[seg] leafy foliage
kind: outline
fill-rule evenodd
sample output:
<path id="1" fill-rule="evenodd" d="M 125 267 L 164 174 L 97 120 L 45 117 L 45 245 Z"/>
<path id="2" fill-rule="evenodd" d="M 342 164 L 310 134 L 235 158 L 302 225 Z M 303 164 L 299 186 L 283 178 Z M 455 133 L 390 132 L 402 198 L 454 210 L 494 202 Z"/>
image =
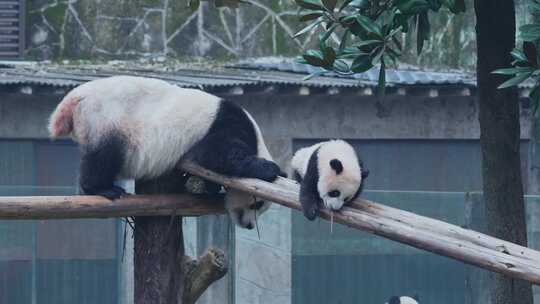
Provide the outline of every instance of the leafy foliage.
<path id="1" fill-rule="evenodd" d="M 503 83 L 498 87 L 502 89 L 515 86 L 529 79 L 533 79 L 536 80 L 536 84 L 529 96 L 533 103 L 533 110 L 535 114 L 540 105 L 540 68 L 538 60 L 540 54 L 535 46 L 540 44 L 540 23 L 533 23 L 531 24 L 526 24 L 520 27 L 518 33 L 519 37 L 523 40 L 523 44 L 522 49 L 515 49 L 510 53 L 513 59 L 512 64 L 513 68 L 504 68 L 493 71 L 494 74 L 509 75 L 514 76 Z M 532 9 L 533 14 L 540 15 L 540 0 L 531 0 L 530 8 Z"/>
<path id="2" fill-rule="evenodd" d="M 430 29 L 429 12 L 438 12 L 442 7 L 456 14 L 465 11 L 465 0 L 460 0 L 294 0 L 300 9 L 300 21 L 310 22 L 307 26 L 298 32 L 295 37 L 302 35 L 322 26 L 323 30 L 319 37 L 319 50 L 309 50 L 297 61 L 323 68 L 324 70 L 346 75 L 365 72 L 379 64 L 379 93 L 384 93 L 385 81 L 385 69 L 389 62 L 395 62 L 401 57 L 402 49 L 399 35 L 415 30 L 417 37 L 417 54 L 422 52 L 425 40 L 429 38 Z M 328 38 L 337 36 L 337 42 Z"/>

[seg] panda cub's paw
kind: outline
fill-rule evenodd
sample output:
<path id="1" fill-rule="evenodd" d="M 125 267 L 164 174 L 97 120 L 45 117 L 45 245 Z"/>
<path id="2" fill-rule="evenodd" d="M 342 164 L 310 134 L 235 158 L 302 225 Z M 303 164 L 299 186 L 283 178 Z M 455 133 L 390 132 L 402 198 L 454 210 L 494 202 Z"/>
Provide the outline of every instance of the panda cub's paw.
<path id="1" fill-rule="evenodd" d="M 126 191 L 122 188 L 117 186 L 113 186 L 112 188 L 104 190 L 100 190 L 95 193 L 95 195 L 99 195 L 105 197 L 110 200 L 115 200 L 127 195 Z"/>
<path id="2" fill-rule="evenodd" d="M 254 177 L 268 182 L 272 182 L 277 179 L 277 178 L 282 172 L 278 165 L 271 161 L 270 161 L 263 159 L 259 159 L 256 170 L 255 171 Z"/>

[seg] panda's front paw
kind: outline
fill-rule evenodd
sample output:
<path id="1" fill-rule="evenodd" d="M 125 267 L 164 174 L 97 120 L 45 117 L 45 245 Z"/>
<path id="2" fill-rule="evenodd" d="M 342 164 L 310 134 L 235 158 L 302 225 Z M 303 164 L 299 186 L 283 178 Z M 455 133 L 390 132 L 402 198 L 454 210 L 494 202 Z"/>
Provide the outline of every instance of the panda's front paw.
<path id="1" fill-rule="evenodd" d="M 258 166 L 257 171 L 254 177 L 268 182 L 272 182 L 277 179 L 277 178 L 282 172 L 278 165 L 273 162 L 266 160 L 261 160 Z"/>
<path id="2" fill-rule="evenodd" d="M 99 195 L 105 197 L 110 200 L 115 200 L 127 195 L 126 191 L 122 188 L 117 186 L 113 186 L 112 188 L 104 190 L 97 191 L 94 195 Z"/>
<path id="3" fill-rule="evenodd" d="M 303 212 L 305 217 L 309 220 L 312 221 L 316 219 L 319 214 L 320 213 L 319 208 L 315 206 L 312 206 L 308 208 L 303 208 Z"/>

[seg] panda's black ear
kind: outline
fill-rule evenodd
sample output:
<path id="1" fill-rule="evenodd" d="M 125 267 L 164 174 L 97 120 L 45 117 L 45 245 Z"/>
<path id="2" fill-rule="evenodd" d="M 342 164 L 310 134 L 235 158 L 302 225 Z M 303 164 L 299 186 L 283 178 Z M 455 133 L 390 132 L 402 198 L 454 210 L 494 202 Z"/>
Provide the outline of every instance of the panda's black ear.
<path id="1" fill-rule="evenodd" d="M 361 175 L 362 179 L 366 179 L 369 175 L 370 172 L 369 169 L 365 168 L 362 168 L 361 171 Z"/>
<path id="2" fill-rule="evenodd" d="M 343 166 L 341 162 L 337 159 L 332 159 L 329 164 L 330 164 L 330 166 L 336 173 L 338 176 L 343 170 Z"/>

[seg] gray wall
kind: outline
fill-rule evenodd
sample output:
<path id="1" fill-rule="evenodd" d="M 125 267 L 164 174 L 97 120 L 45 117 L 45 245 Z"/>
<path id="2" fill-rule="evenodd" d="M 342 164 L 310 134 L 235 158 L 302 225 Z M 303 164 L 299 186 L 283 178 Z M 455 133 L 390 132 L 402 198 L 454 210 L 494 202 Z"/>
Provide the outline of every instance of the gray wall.
<path id="1" fill-rule="evenodd" d="M 384 99 L 353 94 L 301 96 L 288 89 L 287 93 L 233 95 L 226 97 L 244 106 L 254 117 L 260 125 L 270 151 L 280 165 L 286 168 L 293 152 L 293 141 L 308 141 L 329 138 L 338 138 L 368 140 L 430 140 L 473 140 L 479 138 L 479 128 L 477 118 L 478 107 L 473 97 L 453 97 L 447 96 L 435 98 L 407 96 L 388 96 Z M 291 303 L 293 294 L 293 269 L 299 265 L 293 263 L 293 242 L 291 238 L 294 233 L 292 223 L 293 214 L 290 209 L 275 205 L 259 221 L 260 239 L 255 231 L 235 230 L 235 240 L 231 254 L 235 262 L 234 280 L 221 286 L 221 288 L 235 287 L 233 297 L 237 303 Z M 48 116 L 62 96 L 62 89 L 51 95 L 35 90 L 33 95 L 17 93 L 0 93 L 0 138 L 43 138 L 47 136 L 45 127 Z M 188 246 L 193 253 L 202 251 L 208 242 L 191 240 Z M 527 111 L 522 112 L 522 139 L 528 138 L 529 123 L 526 117 Z M 200 230 L 201 226 L 191 222 L 191 231 L 204 235 Z M 226 246 L 226 239 L 221 237 L 217 242 Z M 220 292 L 215 290 L 216 298 Z"/>

